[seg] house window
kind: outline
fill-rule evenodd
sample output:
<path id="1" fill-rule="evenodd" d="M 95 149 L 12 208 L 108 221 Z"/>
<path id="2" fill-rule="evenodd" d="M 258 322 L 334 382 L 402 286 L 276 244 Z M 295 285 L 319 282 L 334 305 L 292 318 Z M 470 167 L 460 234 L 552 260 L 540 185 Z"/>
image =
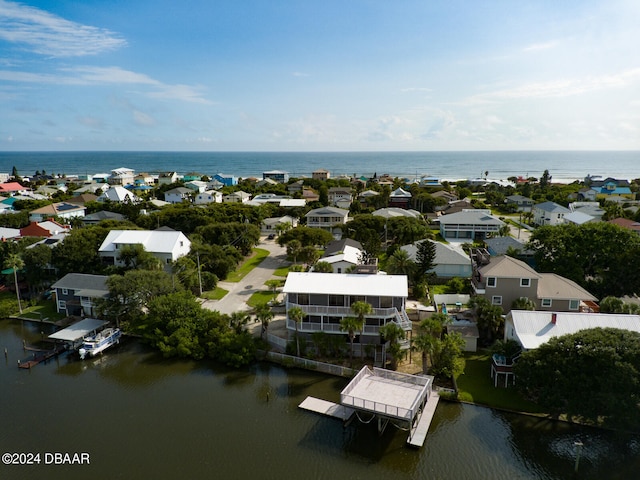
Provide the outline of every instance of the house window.
<path id="1" fill-rule="evenodd" d="M 297 303 L 301 305 L 309 305 L 309 295 L 305 293 L 298 293 L 297 298 Z"/>
<path id="2" fill-rule="evenodd" d="M 495 277 L 489 277 L 486 279 L 486 283 L 487 287 L 496 287 L 497 283 L 497 278 Z"/>
<path id="3" fill-rule="evenodd" d="M 523 287 L 529 287 L 531 282 L 529 278 L 521 278 L 520 281 L 520 286 Z"/>
<path id="4" fill-rule="evenodd" d="M 58 302 L 58 310 L 65 310 L 66 308 L 66 301 L 61 300 L 59 301 Z"/>
<path id="5" fill-rule="evenodd" d="M 569 310 L 578 310 L 579 308 L 580 301 L 578 300 L 570 300 L 569 305 Z"/>
<path id="6" fill-rule="evenodd" d="M 62 294 L 64 295 L 68 295 L 68 289 L 64 288 L 62 290 Z"/>
<path id="7" fill-rule="evenodd" d="M 342 273 L 342 271 L 341 267 L 338 267 L 337 269 L 337 273 Z"/>
<path id="8" fill-rule="evenodd" d="M 542 307 L 551 307 L 552 303 L 552 299 L 544 298 L 546 299 L 542 299 L 541 304 Z"/>
<path id="9" fill-rule="evenodd" d="M 380 308 L 391 308 L 393 305 L 392 301 L 392 297 L 380 297 Z"/>
<path id="10" fill-rule="evenodd" d="M 344 296 L 342 295 L 329 295 L 329 305 L 332 306 L 344 306 Z"/>
<path id="11" fill-rule="evenodd" d="M 492 305 L 502 305 L 502 296 L 492 296 Z"/>

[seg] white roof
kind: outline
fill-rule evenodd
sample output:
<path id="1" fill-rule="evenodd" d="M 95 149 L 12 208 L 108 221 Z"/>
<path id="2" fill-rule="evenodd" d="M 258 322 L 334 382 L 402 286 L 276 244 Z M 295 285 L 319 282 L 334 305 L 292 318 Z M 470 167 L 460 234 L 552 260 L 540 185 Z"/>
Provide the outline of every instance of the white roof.
<path id="1" fill-rule="evenodd" d="M 507 319 L 511 318 L 513 322 L 516 336 L 525 350 L 534 349 L 545 343 L 554 337 L 575 333 L 581 330 L 595 328 L 615 328 L 633 331 L 640 333 L 640 315 L 563 312 L 524 311 L 513 310 L 507 315 Z M 555 314 L 555 324 L 551 321 Z"/>
<path id="2" fill-rule="evenodd" d="M 363 252 L 359 249 L 349 245 L 345 245 L 343 251 L 334 255 L 329 256 L 321 258 L 320 261 L 326 262 L 332 264 L 338 262 L 343 261 L 357 265 Z"/>
<path id="3" fill-rule="evenodd" d="M 84 319 L 72 325 L 49 336 L 50 339 L 74 342 L 81 339 L 95 330 L 98 329 L 108 322 L 95 319 Z"/>
<path id="4" fill-rule="evenodd" d="M 408 297 L 408 281 L 406 275 L 343 274 L 306 272 L 291 272 L 287 277 L 283 290 L 284 293 L 305 293 L 351 295 L 361 295 L 403 297 Z"/>
<path id="5" fill-rule="evenodd" d="M 144 246 L 145 250 L 151 253 L 172 253 L 176 245 L 180 240 L 190 242 L 182 232 L 176 231 L 154 230 L 155 231 L 145 230 L 111 230 L 103 242 L 99 250 L 101 252 L 112 252 L 116 250 L 116 245 L 120 244 L 127 245 L 140 244 Z"/>

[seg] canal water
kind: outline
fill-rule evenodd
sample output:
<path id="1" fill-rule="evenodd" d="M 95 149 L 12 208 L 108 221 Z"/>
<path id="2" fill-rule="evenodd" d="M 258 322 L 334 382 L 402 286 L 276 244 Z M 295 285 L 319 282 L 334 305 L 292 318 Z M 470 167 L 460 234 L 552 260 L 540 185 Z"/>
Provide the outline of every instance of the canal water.
<path id="1" fill-rule="evenodd" d="M 507 414 L 476 406 L 440 402 L 424 448 L 417 450 L 404 446 L 408 434 L 391 427 L 380 437 L 374 425 L 352 425 L 344 429 L 341 422 L 297 409 L 297 405 L 309 395 L 338 402 L 344 379 L 262 363 L 242 370 L 229 370 L 208 363 L 164 360 L 137 342 L 129 340 L 98 358 L 82 361 L 67 355 L 26 370 L 17 368 L 17 360 L 26 357 L 21 341 L 34 342 L 51 330 L 39 324 L 0 320 L 0 348 L 8 352 L 0 367 L 0 453 L 40 454 L 40 465 L 0 465 L 0 479 L 222 479 L 457 479 L 640 479 L 640 436 L 626 435 Z M 58 461 L 88 458 L 90 464 L 56 465 L 56 453 L 70 455 L 57 457 Z M 583 442 L 578 471 L 575 475 L 576 442 Z"/>

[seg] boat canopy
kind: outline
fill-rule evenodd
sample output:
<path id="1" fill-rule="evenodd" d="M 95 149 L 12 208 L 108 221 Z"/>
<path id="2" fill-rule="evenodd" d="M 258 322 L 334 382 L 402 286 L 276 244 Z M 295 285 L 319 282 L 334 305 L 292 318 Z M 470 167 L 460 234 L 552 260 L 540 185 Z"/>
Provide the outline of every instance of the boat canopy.
<path id="1" fill-rule="evenodd" d="M 76 323 L 49 336 L 50 339 L 71 342 L 75 342 L 83 338 L 89 334 L 104 326 L 108 322 L 96 319 L 85 319 Z"/>

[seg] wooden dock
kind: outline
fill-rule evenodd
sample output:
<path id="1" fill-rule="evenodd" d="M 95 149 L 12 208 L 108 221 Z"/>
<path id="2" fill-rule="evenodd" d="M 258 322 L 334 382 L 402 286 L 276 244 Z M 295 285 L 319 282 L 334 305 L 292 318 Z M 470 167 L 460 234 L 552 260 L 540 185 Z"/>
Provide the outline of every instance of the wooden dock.
<path id="1" fill-rule="evenodd" d="M 424 410 L 417 424 L 412 428 L 408 439 L 407 440 L 407 444 L 414 447 L 422 447 L 426 439 L 427 433 L 434 415 L 440 398 L 437 391 L 431 390 L 429 393 L 429 397 L 425 405 Z"/>
<path id="2" fill-rule="evenodd" d="M 327 401 L 310 396 L 308 396 L 299 406 L 299 408 L 335 418 L 339 419 L 345 422 L 349 420 L 354 414 L 356 410 L 333 402 Z"/>
<path id="3" fill-rule="evenodd" d="M 44 350 L 38 349 L 31 347 L 32 348 L 25 347 L 25 350 L 29 350 L 33 352 L 31 356 L 23 360 L 18 361 L 18 368 L 29 369 L 36 365 L 40 363 L 45 362 L 52 358 L 53 358 L 66 351 L 65 347 L 57 347 L 52 350 Z"/>

